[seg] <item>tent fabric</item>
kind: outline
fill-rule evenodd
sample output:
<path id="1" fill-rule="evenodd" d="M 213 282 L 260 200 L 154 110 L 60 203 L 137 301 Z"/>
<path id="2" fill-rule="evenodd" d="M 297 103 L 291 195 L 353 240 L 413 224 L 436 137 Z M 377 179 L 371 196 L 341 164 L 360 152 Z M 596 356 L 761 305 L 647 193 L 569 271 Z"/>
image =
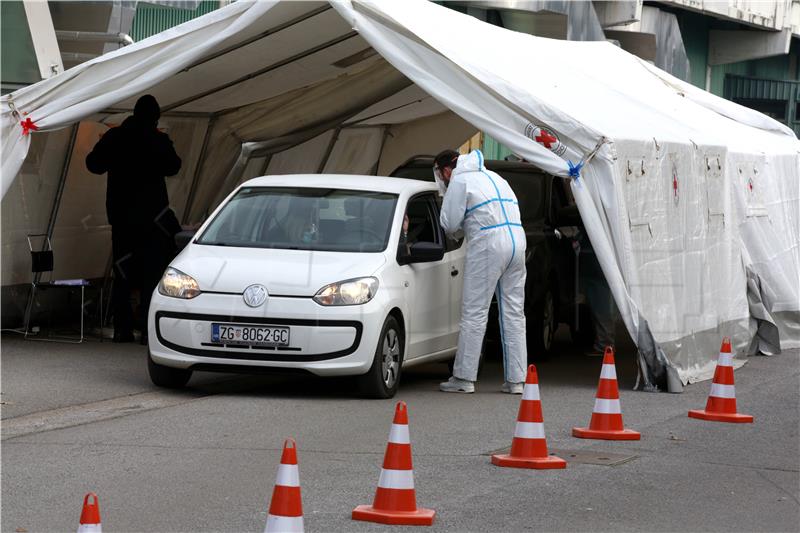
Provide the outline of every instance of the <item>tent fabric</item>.
<path id="1" fill-rule="evenodd" d="M 585 164 L 578 179 L 571 179 L 571 190 L 626 327 L 638 347 L 639 389 L 680 392 L 683 384 L 706 377 L 713 366 L 721 335 L 731 335 L 737 348 L 765 351 L 800 345 L 800 143 L 788 128 L 765 116 L 696 89 L 608 43 L 556 41 L 509 31 L 423 0 L 392 2 L 344 0 L 332 2 L 239 2 L 79 66 L 60 75 L 2 97 L 2 191 L 4 196 L 23 162 L 31 141 L 19 123 L 27 117 L 42 131 L 57 129 L 102 113 L 129 110 L 142 92 L 156 95 L 166 114 L 208 125 L 204 153 L 197 159 L 185 219 L 195 221 L 246 175 L 258 170 L 289 172 L 296 169 L 388 172 L 392 163 L 422 151 L 432 153 L 455 134 L 477 127 L 552 175 L 569 177 L 570 162 Z"/>
<path id="2" fill-rule="evenodd" d="M 772 309 L 790 311 L 784 318 L 789 325 L 798 323 L 798 159 L 799 142 L 786 127 L 758 113 L 709 95 L 665 74 L 652 75 L 657 69 L 607 43 L 549 41 L 484 25 L 471 17 L 459 18 L 457 31 L 441 32 L 440 7 L 426 4 L 414 11 L 386 3 L 379 5 L 356 2 L 334 5 L 383 56 L 437 99 L 455 90 L 463 91 L 459 102 L 483 91 L 498 98 L 470 99 L 482 106 L 482 113 L 469 116 L 469 121 L 524 157 L 542 166 L 539 151 L 528 150 L 526 134 L 532 124 L 549 126 L 568 147 L 562 158 L 581 158 L 598 143 L 605 143 L 572 188 L 584 222 L 627 326 L 639 347 L 644 388 L 678 390 L 680 385 L 707 371 L 721 333 L 734 335 L 740 345 L 751 335 L 744 264 L 750 264 L 754 253 L 773 264 L 754 262 L 760 276 L 781 298 Z M 769 203 L 770 227 L 746 214 L 757 193 L 745 193 L 745 175 L 760 182 L 753 187 Z M 717 176 L 708 168 L 713 157 L 722 161 Z M 797 345 L 797 336 L 782 339 L 785 345 Z M 465 113 L 446 100 L 450 109 Z"/>
<path id="3" fill-rule="evenodd" d="M 143 93 L 155 84 L 173 75 L 179 70 L 191 64 L 233 36 L 237 36 L 276 3 L 264 2 L 234 4 L 223 10 L 218 10 L 134 44 L 78 65 L 56 76 L 21 89 L 3 97 L 0 101 L 0 126 L 2 133 L 2 192 L 3 196 L 16 175 L 28 151 L 30 138 L 20 126 L 20 121 L 29 119 L 42 131 L 64 127 L 134 95 Z"/>
<path id="4" fill-rule="evenodd" d="M 297 89 L 261 102 L 252 103 L 222 115 L 214 122 L 207 160 L 214 162 L 202 169 L 199 180 L 200 188 L 197 193 L 201 199 L 212 194 L 217 201 L 222 200 L 230 189 L 223 186 L 221 194 L 219 184 L 213 177 L 222 175 L 231 167 L 239 154 L 239 147 L 244 143 L 280 138 L 298 131 L 306 132 L 302 139 L 295 140 L 294 144 L 307 140 L 319 133 L 345 121 L 365 108 L 394 94 L 408 86 L 410 82 L 386 62 L 380 60 L 360 72 L 342 75 L 306 88 Z M 190 220 L 198 219 L 204 210 L 204 202 L 200 201 L 190 214 Z"/>

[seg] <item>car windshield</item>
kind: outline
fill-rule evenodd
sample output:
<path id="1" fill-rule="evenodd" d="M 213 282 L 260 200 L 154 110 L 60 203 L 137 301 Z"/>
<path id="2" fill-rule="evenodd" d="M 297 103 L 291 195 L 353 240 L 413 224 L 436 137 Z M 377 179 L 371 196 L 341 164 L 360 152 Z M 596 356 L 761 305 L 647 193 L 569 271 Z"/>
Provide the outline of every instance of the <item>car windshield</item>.
<path id="1" fill-rule="evenodd" d="M 267 187 L 245 187 L 238 191 L 214 218 L 196 243 L 203 245 L 351 252 L 379 252 L 385 250 L 388 242 L 397 196 L 392 194 L 375 192 L 317 188 Z"/>

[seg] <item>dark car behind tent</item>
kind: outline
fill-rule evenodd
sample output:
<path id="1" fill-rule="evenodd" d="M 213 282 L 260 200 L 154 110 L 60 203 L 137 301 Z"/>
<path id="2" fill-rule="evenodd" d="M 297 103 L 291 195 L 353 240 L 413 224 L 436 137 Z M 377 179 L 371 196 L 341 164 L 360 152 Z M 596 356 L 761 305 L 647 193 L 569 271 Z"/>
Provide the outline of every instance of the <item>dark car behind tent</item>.
<path id="1" fill-rule="evenodd" d="M 573 238 L 566 237 L 559 229 L 557 213 L 570 202 L 561 179 L 545 173 L 533 165 L 518 161 L 486 160 L 486 167 L 499 174 L 508 181 L 519 201 L 522 221 L 527 238 L 526 263 L 527 267 L 526 300 L 527 335 L 529 358 L 547 354 L 551 350 L 554 333 L 560 323 L 569 325 L 575 341 L 584 344 L 593 340 L 593 332 L 586 305 L 578 305 L 580 298 L 576 296 L 576 257 Z M 416 156 L 393 171 L 391 176 L 433 181 L 433 156 Z M 487 336 L 494 340 L 498 337 L 495 305 L 493 303 Z"/>

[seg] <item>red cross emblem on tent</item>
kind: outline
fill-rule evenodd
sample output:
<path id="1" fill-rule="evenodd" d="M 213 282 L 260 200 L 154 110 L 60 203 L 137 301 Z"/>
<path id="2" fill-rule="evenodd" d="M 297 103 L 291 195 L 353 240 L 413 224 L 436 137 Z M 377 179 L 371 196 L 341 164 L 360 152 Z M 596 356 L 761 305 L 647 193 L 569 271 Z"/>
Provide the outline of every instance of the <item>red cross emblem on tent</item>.
<path id="1" fill-rule="evenodd" d="M 540 135 L 536 136 L 535 140 L 541 144 L 543 144 L 546 148 L 551 149 L 552 144 L 558 142 L 558 139 L 545 130 L 540 130 Z"/>
<path id="2" fill-rule="evenodd" d="M 566 147 L 559 139 L 555 133 L 548 129 L 529 123 L 525 129 L 525 135 L 529 138 L 540 144 L 546 148 L 560 156 L 566 152 Z"/>

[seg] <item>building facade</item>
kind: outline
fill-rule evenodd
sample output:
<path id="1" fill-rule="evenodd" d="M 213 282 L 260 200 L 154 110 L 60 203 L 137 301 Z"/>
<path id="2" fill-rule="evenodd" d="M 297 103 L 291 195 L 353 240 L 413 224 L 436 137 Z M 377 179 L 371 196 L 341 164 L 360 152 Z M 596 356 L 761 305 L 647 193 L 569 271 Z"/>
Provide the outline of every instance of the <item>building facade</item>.
<path id="1" fill-rule="evenodd" d="M 438 3 L 496 25 L 542 37 L 572 40 L 608 40 L 680 78 L 715 94 L 764 112 L 800 132 L 800 112 L 797 102 L 800 97 L 800 0 L 595 0 L 591 2 L 552 0 L 449 0 Z M 215 10 L 232 0 L 70 1 L 4 0 L 0 5 L 2 12 L 2 92 L 6 93 L 56 74 L 74 65 Z M 505 151 L 489 138 L 482 145 L 491 156 L 502 156 Z"/>
<path id="2" fill-rule="evenodd" d="M 565 2 L 557 0 L 487 0 L 474 2 L 444 2 L 449 6 L 496 25 L 538 36 L 572 40 L 607 40 L 676 76 L 714 94 L 760 111 L 790 126 L 800 136 L 800 0 L 670 0 L 652 1 L 636 0 L 577 2 Z M 488 137 L 483 137 L 482 145 L 487 158 L 504 158 L 511 152 Z"/>

